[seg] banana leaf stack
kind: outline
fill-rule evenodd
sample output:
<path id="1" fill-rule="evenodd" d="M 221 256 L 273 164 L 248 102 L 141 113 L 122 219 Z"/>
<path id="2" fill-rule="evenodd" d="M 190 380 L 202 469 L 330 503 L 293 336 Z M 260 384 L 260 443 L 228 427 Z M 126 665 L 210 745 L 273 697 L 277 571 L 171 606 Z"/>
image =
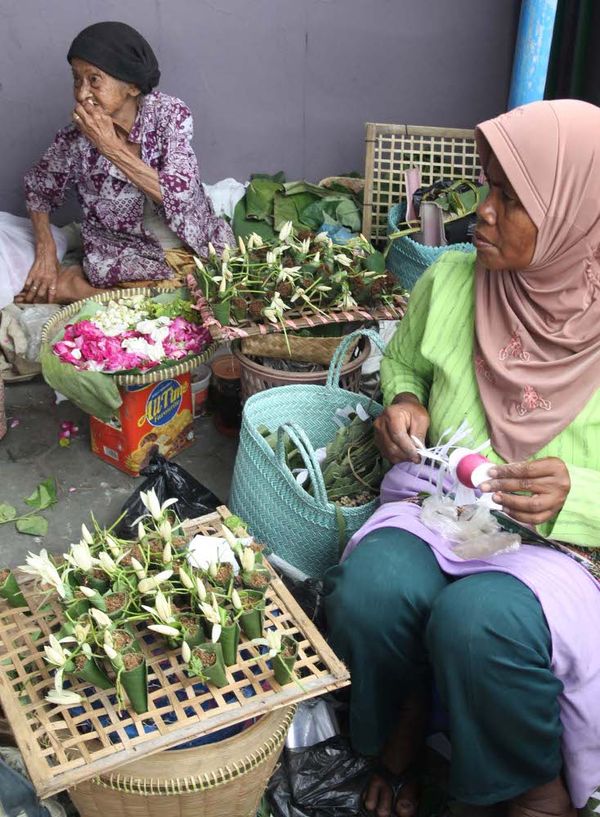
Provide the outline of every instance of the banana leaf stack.
<path id="1" fill-rule="evenodd" d="M 344 413 L 341 425 L 335 436 L 324 449 L 317 450 L 328 499 L 345 507 L 356 507 L 371 501 L 379 492 L 380 484 L 390 465 L 382 457 L 375 443 L 373 419 L 360 407 L 358 412 L 353 409 Z M 307 492 L 312 494 L 310 477 L 306 469 L 301 455 L 289 436 L 285 433 L 283 440 L 287 466 L 297 474 L 297 480 Z M 258 429 L 270 446 L 275 450 L 277 442 L 277 433 L 263 426 Z"/>

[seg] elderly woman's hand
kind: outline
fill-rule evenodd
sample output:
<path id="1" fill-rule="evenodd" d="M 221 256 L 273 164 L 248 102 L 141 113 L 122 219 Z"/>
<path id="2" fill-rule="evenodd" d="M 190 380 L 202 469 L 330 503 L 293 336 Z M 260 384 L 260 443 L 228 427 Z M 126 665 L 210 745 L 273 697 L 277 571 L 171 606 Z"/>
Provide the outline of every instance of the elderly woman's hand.
<path id="1" fill-rule="evenodd" d="M 563 507 L 571 487 L 569 472 L 565 463 L 560 458 L 551 457 L 542 459 L 495 466 L 490 472 L 491 479 L 480 486 L 483 492 L 494 492 L 493 498 L 508 515 L 521 522 L 532 525 L 539 525 L 555 517 Z M 519 494 L 513 492 L 524 492 Z"/>
<path id="2" fill-rule="evenodd" d="M 113 120 L 97 105 L 90 101 L 85 101 L 81 104 L 77 104 L 72 115 L 73 121 L 78 128 L 104 156 L 122 145 L 115 130 Z"/>
<path id="3" fill-rule="evenodd" d="M 419 462 L 420 458 L 415 445 L 411 437 L 416 437 L 424 442 L 429 426 L 430 420 L 428 412 L 415 396 L 409 393 L 404 393 L 397 396 L 394 400 L 375 421 L 375 437 L 378 448 L 386 459 L 393 464 L 406 461 Z"/>

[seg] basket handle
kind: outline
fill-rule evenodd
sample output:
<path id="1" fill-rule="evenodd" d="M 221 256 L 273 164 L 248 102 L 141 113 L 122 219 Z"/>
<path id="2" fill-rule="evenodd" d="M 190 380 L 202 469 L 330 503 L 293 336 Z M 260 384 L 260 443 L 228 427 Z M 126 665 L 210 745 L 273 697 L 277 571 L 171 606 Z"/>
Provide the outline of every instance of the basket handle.
<path id="1" fill-rule="evenodd" d="M 286 461 L 284 443 L 284 435 L 287 434 L 298 450 L 309 473 L 314 492 L 315 499 L 324 507 L 328 507 L 329 503 L 321 469 L 317 459 L 315 449 L 303 429 L 292 421 L 281 425 L 278 430 L 277 435 L 276 455 L 279 466 L 283 469 L 289 469 Z"/>
<path id="2" fill-rule="evenodd" d="M 357 329 L 343 339 L 336 349 L 332 358 L 326 384 L 326 388 L 333 389 L 339 388 L 339 382 L 341 375 L 341 371 L 345 356 L 353 341 L 362 336 L 368 337 L 377 347 L 383 353 L 385 349 L 385 345 L 378 333 L 371 329 Z"/>

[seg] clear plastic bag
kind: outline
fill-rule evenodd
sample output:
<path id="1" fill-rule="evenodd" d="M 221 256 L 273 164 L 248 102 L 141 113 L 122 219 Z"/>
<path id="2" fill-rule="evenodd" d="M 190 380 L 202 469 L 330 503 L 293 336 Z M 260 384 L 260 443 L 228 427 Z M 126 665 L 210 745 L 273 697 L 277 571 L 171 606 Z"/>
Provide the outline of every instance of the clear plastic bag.
<path id="1" fill-rule="evenodd" d="M 421 520 L 426 527 L 442 535 L 454 544 L 453 551 L 464 560 L 483 558 L 516 550 L 520 547 L 521 539 L 518 534 L 505 532 L 501 527 L 497 520 L 483 503 L 458 507 L 450 497 L 437 494 L 424 499 L 421 512 Z"/>

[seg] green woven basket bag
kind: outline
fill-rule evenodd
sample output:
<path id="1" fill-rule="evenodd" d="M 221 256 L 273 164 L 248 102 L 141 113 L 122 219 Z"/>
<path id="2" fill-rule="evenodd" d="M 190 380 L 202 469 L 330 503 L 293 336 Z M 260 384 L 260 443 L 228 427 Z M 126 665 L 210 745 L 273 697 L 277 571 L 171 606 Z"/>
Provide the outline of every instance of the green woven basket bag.
<path id="1" fill-rule="evenodd" d="M 244 406 L 239 448 L 235 464 L 230 502 L 233 512 L 246 521 L 252 534 L 290 564 L 312 577 L 321 577 L 327 569 L 337 563 L 342 550 L 350 537 L 369 517 L 378 505 L 378 498 L 360 507 L 347 508 L 328 501 L 315 449 L 324 446 L 332 440 L 339 427 L 334 421 L 335 410 L 360 403 L 373 418 L 383 411 L 383 406 L 365 396 L 342 389 L 338 384 L 342 365 L 349 346 L 358 336 L 365 335 L 383 352 L 384 345 L 378 334 L 372 330 L 358 330 L 346 337 L 337 349 L 330 366 L 326 385 L 293 385 L 274 388 L 250 397 Z M 307 493 L 297 482 L 285 461 L 283 442 L 284 433 L 288 434 L 301 453 L 313 484 L 314 496 Z M 275 453 L 257 430 L 262 424 L 279 434 L 279 444 Z"/>

